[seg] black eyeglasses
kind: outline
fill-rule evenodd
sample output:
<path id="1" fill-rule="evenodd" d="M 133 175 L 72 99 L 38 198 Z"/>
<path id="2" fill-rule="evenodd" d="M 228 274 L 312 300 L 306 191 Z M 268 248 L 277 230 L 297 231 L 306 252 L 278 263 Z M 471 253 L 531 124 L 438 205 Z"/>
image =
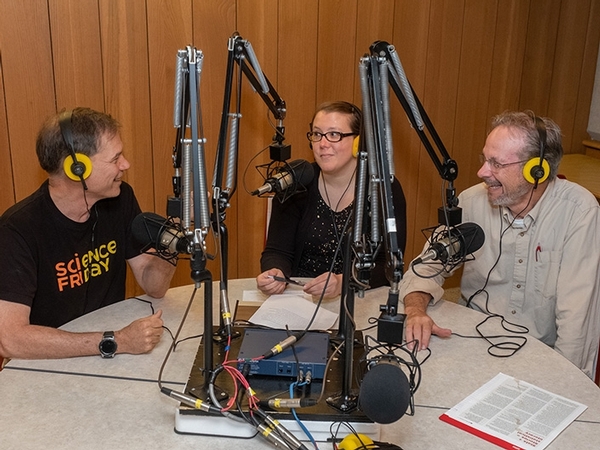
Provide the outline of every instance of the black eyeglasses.
<path id="1" fill-rule="evenodd" d="M 334 131 L 330 131 L 325 133 L 315 132 L 308 132 L 307 135 L 308 140 L 312 142 L 319 142 L 324 136 L 330 143 L 335 143 L 340 141 L 344 138 L 350 136 L 354 136 L 358 133 L 345 133 Z"/>
<path id="2" fill-rule="evenodd" d="M 494 171 L 497 171 L 509 166 L 522 163 L 527 162 L 527 160 L 523 160 L 507 163 L 501 163 L 497 162 L 494 158 L 486 159 L 484 155 L 480 153 L 479 157 L 481 165 L 488 163 L 489 167 Z"/>

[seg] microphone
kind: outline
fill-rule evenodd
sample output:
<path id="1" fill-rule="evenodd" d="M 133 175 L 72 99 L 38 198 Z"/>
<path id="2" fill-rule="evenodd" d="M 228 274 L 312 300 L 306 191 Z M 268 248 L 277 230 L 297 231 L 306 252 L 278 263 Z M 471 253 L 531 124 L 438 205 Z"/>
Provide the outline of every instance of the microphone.
<path id="1" fill-rule="evenodd" d="M 280 353 L 295 343 L 303 337 L 305 333 L 296 333 L 289 336 L 275 345 L 271 349 L 267 351 L 262 355 L 265 360 Z"/>
<path id="2" fill-rule="evenodd" d="M 358 401 L 359 407 L 370 420 L 381 424 L 388 424 L 399 420 L 405 413 L 411 401 L 412 393 L 407 377 L 400 367 L 400 359 L 393 355 L 378 356 L 370 365 L 368 371 L 365 375 L 360 387 Z"/>
<path id="3" fill-rule="evenodd" d="M 264 422 L 261 426 L 257 427 L 263 436 L 263 437 L 268 438 L 268 436 L 276 434 L 281 440 L 283 440 L 287 448 L 294 450 L 308 450 L 308 448 L 292 433 L 279 422 L 279 420 L 274 419 L 258 407 L 255 411 L 259 416 L 263 418 Z"/>
<path id="4" fill-rule="evenodd" d="M 191 244 L 190 240 L 183 232 L 181 226 L 170 219 L 166 219 L 157 214 L 150 212 L 143 212 L 135 217 L 131 224 L 132 234 L 135 240 L 144 245 L 143 252 L 153 247 L 158 254 L 168 259 L 173 259 L 180 253 L 190 253 L 189 248 Z"/>
<path id="5" fill-rule="evenodd" d="M 301 397 L 303 398 L 296 398 L 292 399 L 288 398 L 274 398 L 268 400 L 267 405 L 271 408 L 279 409 L 296 408 L 301 408 L 313 406 L 317 405 L 317 400 L 312 398 Z"/>
<path id="6" fill-rule="evenodd" d="M 189 406 L 203 411 L 208 413 L 215 414 L 221 414 L 221 410 L 217 407 L 213 406 L 208 403 L 196 398 L 194 398 L 183 393 L 164 387 L 160 388 L 162 393 Z"/>
<path id="7" fill-rule="evenodd" d="M 455 227 L 451 227 L 437 234 L 432 240 L 435 240 L 426 252 L 422 254 L 413 261 L 412 265 L 419 264 L 431 260 L 438 260 L 445 264 L 449 263 L 456 264 L 464 260 L 467 255 L 473 253 L 482 247 L 485 239 L 485 235 L 483 230 L 478 224 L 471 222 L 466 222 Z"/>
<path id="8" fill-rule="evenodd" d="M 290 190 L 286 195 L 290 196 L 297 192 L 298 188 L 303 188 L 314 179 L 314 170 L 312 166 L 308 161 L 302 160 L 294 160 L 288 164 L 276 168 L 266 180 L 264 184 L 250 194 L 260 196 L 273 191 L 277 194 Z"/>

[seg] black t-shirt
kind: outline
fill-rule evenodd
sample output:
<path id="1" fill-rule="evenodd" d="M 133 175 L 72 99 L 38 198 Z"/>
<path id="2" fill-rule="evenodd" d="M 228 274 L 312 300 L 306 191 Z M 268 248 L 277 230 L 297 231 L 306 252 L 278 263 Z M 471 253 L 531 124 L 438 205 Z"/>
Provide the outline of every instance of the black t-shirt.
<path id="1" fill-rule="evenodd" d="M 131 221 L 141 211 L 132 189 L 128 184 L 122 182 L 120 195 L 114 198 L 101 200 L 91 207 L 89 219 L 83 223 L 74 222 L 60 212 L 51 199 L 47 180 L 36 192 L 7 210 L 0 218 L 0 274 L 0 299 L 31 306 L 30 324 L 58 327 L 82 315 L 123 299 L 125 294 L 126 260 L 140 254 L 140 248 L 131 237 Z"/>

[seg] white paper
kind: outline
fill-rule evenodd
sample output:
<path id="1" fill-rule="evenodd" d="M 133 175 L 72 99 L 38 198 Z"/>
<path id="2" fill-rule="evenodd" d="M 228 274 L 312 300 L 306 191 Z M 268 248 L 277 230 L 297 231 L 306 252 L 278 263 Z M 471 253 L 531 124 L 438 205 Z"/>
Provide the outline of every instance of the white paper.
<path id="1" fill-rule="evenodd" d="M 477 435 L 504 448 L 514 449 L 535 450 L 544 449 L 571 423 L 588 407 L 527 383 L 501 373 L 495 377 L 468 397 L 440 417 L 444 421 Z"/>
<path id="2" fill-rule="evenodd" d="M 250 319 L 251 323 L 258 325 L 279 329 L 304 330 L 308 325 L 315 312 L 317 305 L 307 298 L 302 294 L 286 294 L 275 295 L 268 297 Z M 326 330 L 332 328 L 336 321 L 338 315 L 321 307 L 318 310 L 315 319 L 310 326 L 310 330 Z"/>

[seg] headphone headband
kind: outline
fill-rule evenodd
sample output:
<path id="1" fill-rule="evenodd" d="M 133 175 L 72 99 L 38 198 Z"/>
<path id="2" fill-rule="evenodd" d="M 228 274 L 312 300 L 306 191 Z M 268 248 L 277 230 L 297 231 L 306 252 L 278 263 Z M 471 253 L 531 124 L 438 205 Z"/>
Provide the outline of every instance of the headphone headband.
<path id="1" fill-rule="evenodd" d="M 61 113 L 58 121 L 63 139 L 71 155 L 67 157 L 64 162 L 63 167 L 67 176 L 74 180 L 81 180 L 84 190 L 87 190 L 87 186 L 85 180 L 91 172 L 91 160 L 86 155 L 80 154 L 80 159 L 83 159 L 85 162 L 78 159 L 74 147 L 74 143 L 72 129 L 72 109 Z"/>
<path id="2" fill-rule="evenodd" d="M 531 158 L 525 165 L 523 169 L 523 174 L 527 181 L 534 184 L 534 189 L 537 188 L 538 184 L 545 181 L 548 177 L 550 173 L 550 168 L 548 163 L 545 159 L 545 151 L 547 136 L 546 126 L 543 120 L 539 116 L 534 116 L 534 122 L 539 135 L 540 149 L 539 158 Z"/>

